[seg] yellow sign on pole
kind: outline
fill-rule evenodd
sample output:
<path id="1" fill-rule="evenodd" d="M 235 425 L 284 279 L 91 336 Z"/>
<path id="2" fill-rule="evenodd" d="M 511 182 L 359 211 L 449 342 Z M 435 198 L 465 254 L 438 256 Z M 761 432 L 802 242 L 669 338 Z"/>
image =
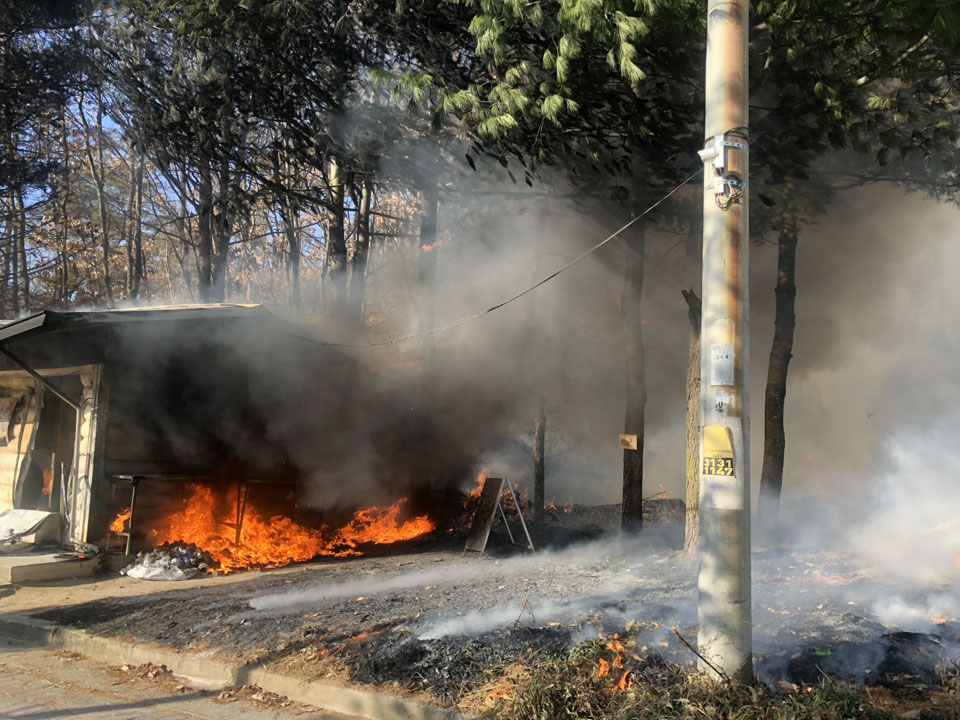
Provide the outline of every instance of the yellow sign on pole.
<path id="1" fill-rule="evenodd" d="M 723 425 L 708 425 L 703 427 L 702 475 L 734 477 L 733 444 L 730 429 Z"/>

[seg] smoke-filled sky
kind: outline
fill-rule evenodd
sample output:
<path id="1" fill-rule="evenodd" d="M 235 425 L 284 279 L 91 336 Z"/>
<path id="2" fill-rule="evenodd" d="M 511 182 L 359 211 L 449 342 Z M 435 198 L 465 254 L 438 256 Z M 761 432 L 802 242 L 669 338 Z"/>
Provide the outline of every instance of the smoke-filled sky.
<path id="1" fill-rule="evenodd" d="M 959 339 L 950 314 L 960 306 L 960 290 L 951 275 L 960 253 L 953 227 L 960 215 L 956 209 L 887 185 L 845 193 L 836 198 L 827 216 L 800 230 L 797 267 L 797 330 L 787 398 L 785 496 L 795 498 L 828 493 L 857 498 L 869 497 L 887 474 L 906 471 L 892 447 L 897 439 L 943 425 L 960 392 L 953 352 Z M 500 396 L 498 430 L 505 433 L 481 459 L 487 470 L 529 482 L 533 471 L 528 451 L 537 391 L 542 389 L 548 401 L 548 500 L 600 503 L 620 500 L 621 456 L 616 437 L 622 430 L 624 364 L 619 322 L 622 247 L 617 240 L 534 293 L 500 311 L 438 336 L 440 388 L 462 396 L 464 417 L 450 416 L 484 446 L 490 428 L 478 428 L 469 423 L 471 397 Z M 461 195 L 444 195 L 442 207 L 437 323 L 444 323 L 492 305 L 562 264 L 629 219 L 625 208 L 581 208 L 568 201 L 551 200 L 546 217 L 536 200 L 518 217 L 519 204 L 486 199 L 480 207 L 465 209 Z M 696 261 L 686 257 L 682 235 L 648 232 L 643 304 L 648 388 L 645 485 L 653 495 L 661 483 L 671 496 L 683 497 L 683 400 L 688 331 L 686 307 L 679 290 L 696 282 Z M 752 473 L 756 492 L 762 454 L 763 389 L 773 325 L 776 246 L 767 242 L 751 249 L 752 335 Z M 531 271 L 540 241 L 545 249 L 538 272 Z M 415 329 L 415 313 L 410 313 L 408 329 Z"/>
<path id="2" fill-rule="evenodd" d="M 794 496 L 826 492 L 857 498 L 871 493 L 883 477 L 911 471 L 895 448 L 950 425 L 960 397 L 960 377 L 955 359 L 960 339 L 953 317 L 960 308 L 960 288 L 954 275 L 960 256 L 960 211 L 889 186 L 841 195 L 821 224 L 805 228 L 799 243 L 796 345 L 787 402 L 787 492 Z M 754 316 L 755 354 L 768 347 L 771 323 L 767 314 Z M 766 374 L 762 366 L 753 376 L 758 393 Z M 758 267 L 769 259 L 758 253 Z M 754 413 L 763 412 L 755 397 Z"/>
<path id="3" fill-rule="evenodd" d="M 417 484 L 466 486 L 475 471 L 503 474 L 529 488 L 532 477 L 531 443 L 537 395 L 545 395 L 547 412 L 547 500 L 590 504 L 619 502 L 622 472 L 618 435 L 623 429 L 625 371 L 619 307 L 625 242 L 638 242 L 640 233 L 632 229 L 551 282 L 493 314 L 436 335 L 435 375 L 421 383 L 418 342 L 355 351 L 365 398 L 349 423 L 339 419 L 350 467 L 331 481 L 328 469 L 300 468 L 317 481 L 310 503 L 319 507 L 387 500 Z M 786 499 L 833 496 L 873 503 L 891 482 L 901 484 L 932 467 L 952 467 L 951 456 L 918 458 L 909 452 L 913 438 L 950 437 L 960 398 L 955 357 L 959 338 L 951 316 L 960 305 L 960 289 L 952 274 L 960 259 L 956 209 L 887 185 L 840 194 L 817 224 L 801 227 L 797 264 L 797 329 L 786 406 L 787 443 L 784 489 Z M 495 192 L 516 189 L 508 184 L 484 184 L 469 173 L 463 182 L 449 183 L 441 196 L 436 323 L 441 324 L 476 313 L 529 286 L 621 226 L 631 215 L 616 204 L 532 196 L 522 201 Z M 689 326 L 681 289 L 698 285 L 699 259 L 687 253 L 687 235 L 650 229 L 666 217 L 653 214 L 647 227 L 643 311 L 648 391 L 644 491 L 653 496 L 661 485 L 671 497 L 684 497 L 684 386 Z M 762 453 L 763 391 L 772 334 L 777 252 L 775 244 L 763 243 L 751 249 L 751 437 L 753 490 L 757 490 Z M 384 337 L 418 331 L 417 242 L 375 251 L 368 281 L 368 312 L 385 320 L 375 332 Z M 273 413 L 283 426 L 301 424 L 299 411 Z M 284 353 L 274 347 L 265 354 L 272 375 Z"/>

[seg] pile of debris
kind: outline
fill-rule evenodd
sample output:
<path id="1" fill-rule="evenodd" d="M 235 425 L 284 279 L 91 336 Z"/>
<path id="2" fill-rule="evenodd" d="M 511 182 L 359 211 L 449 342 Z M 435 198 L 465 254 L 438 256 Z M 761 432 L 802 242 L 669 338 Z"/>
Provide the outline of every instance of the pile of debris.
<path id="1" fill-rule="evenodd" d="M 148 552 L 140 552 L 131 564 L 120 570 L 121 574 L 133 578 L 153 580 L 180 580 L 192 578 L 199 573 L 215 572 L 220 563 L 212 558 L 210 554 L 191 543 L 177 542 L 163 544 Z"/>

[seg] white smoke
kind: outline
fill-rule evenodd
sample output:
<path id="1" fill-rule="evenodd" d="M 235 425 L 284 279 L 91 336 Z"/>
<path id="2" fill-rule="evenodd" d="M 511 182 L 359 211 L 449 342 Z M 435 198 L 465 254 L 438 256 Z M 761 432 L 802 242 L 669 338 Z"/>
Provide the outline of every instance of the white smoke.
<path id="1" fill-rule="evenodd" d="M 897 584 L 872 602 L 872 609 L 882 623 L 913 631 L 929 630 L 936 621 L 960 618 L 960 518 L 957 508 L 960 497 L 955 470 L 960 460 L 960 451 L 954 443 L 953 430 L 960 415 L 949 415 L 932 427 L 902 435 L 889 443 L 888 456 L 891 469 L 877 482 L 874 509 L 849 533 L 850 545 L 868 571 Z"/>
<path id="2" fill-rule="evenodd" d="M 875 496 L 875 510 L 850 532 L 851 547 L 865 562 L 868 570 L 886 578 L 914 583 L 937 584 L 959 573 L 955 564 L 960 556 L 960 515 L 957 511 L 960 497 L 955 469 L 960 465 L 960 449 L 955 444 L 954 429 L 960 414 L 946 419 L 934 427 L 891 440 L 888 454 L 891 470 L 878 481 Z"/>

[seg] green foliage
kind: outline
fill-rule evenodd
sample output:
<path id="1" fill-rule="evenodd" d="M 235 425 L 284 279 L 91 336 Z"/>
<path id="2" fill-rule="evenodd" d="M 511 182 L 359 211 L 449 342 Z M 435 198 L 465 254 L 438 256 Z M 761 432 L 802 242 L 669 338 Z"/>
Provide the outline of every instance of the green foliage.
<path id="1" fill-rule="evenodd" d="M 0 36 L 2 40 L 0 77 L 0 192 L 12 187 L 43 186 L 54 167 L 48 160 L 31 151 L 32 140 L 44 132 L 45 127 L 51 124 L 70 90 L 77 88 L 85 57 L 76 37 L 67 32 L 82 19 L 81 4 L 70 0 L 18 0 L 5 3 L 0 11 Z"/>
<path id="2" fill-rule="evenodd" d="M 701 142 L 704 7 L 689 0 L 541 0 L 529 3 L 482 0 L 445 0 L 441 7 L 468 11 L 467 27 L 476 63 L 470 92 L 476 94 L 466 113 L 456 113 L 468 130 L 482 140 L 510 143 L 510 149 L 535 161 L 566 162 L 578 152 L 606 167 L 614 158 L 631 157 L 634 164 L 670 177 L 675 172 L 666 159 L 684 160 L 683 171 L 694 165 Z M 926 3 L 919 0 L 832 2 L 813 0 L 761 0 L 753 5 L 750 58 L 751 95 L 761 108 L 752 119 L 754 157 L 765 158 L 754 170 L 754 187 L 802 174 L 829 150 L 849 148 L 872 157 L 878 166 L 916 156 L 943 170 L 958 138 L 957 92 L 960 69 L 953 60 L 960 50 L 960 6 L 948 0 Z M 511 113 L 518 129 L 504 134 L 502 122 L 488 119 Z M 459 77 L 442 74 L 437 85 L 459 84 Z M 506 103 L 503 84 L 510 88 L 510 101 Z"/>

